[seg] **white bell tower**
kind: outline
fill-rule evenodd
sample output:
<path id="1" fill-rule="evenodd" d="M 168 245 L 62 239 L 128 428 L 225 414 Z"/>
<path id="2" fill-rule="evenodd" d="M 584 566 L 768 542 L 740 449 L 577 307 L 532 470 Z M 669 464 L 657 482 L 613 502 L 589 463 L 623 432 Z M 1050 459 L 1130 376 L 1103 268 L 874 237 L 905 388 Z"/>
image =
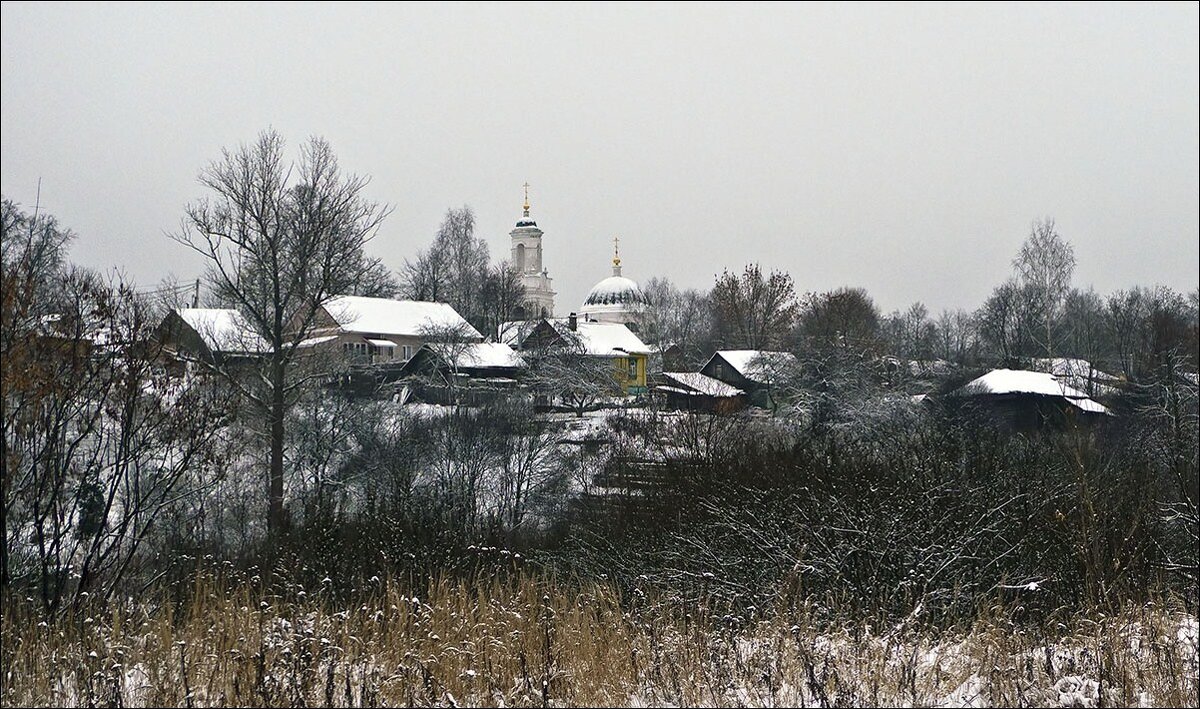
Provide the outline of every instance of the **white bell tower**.
<path id="1" fill-rule="evenodd" d="M 543 233 L 530 216 L 529 183 L 524 183 L 525 199 L 523 207 L 523 215 L 510 233 L 511 245 L 511 263 L 520 275 L 526 290 L 526 300 L 530 308 L 525 314 L 525 318 L 553 317 L 555 292 L 552 287 L 552 281 L 543 265 L 542 237 Z"/>

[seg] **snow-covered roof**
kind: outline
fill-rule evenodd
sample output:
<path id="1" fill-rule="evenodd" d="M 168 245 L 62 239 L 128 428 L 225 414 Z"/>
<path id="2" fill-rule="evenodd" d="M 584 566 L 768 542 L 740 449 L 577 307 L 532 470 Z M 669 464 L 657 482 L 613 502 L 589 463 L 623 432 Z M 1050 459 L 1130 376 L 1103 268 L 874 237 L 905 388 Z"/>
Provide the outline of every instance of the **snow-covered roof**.
<path id="1" fill-rule="evenodd" d="M 234 309 L 204 308 L 177 308 L 175 311 L 181 319 L 199 335 L 211 352 L 234 353 L 259 353 L 269 351 L 270 347 L 266 340 L 256 333 L 251 325 L 241 313 Z"/>
<path id="2" fill-rule="evenodd" d="M 1036 358 L 1031 361 L 1032 367 L 1037 370 L 1050 373 L 1060 377 L 1065 376 L 1091 378 L 1097 381 L 1114 382 L 1122 381 L 1120 377 L 1097 369 L 1087 360 L 1076 358 L 1060 358 Z"/>
<path id="3" fill-rule="evenodd" d="M 1078 389 L 1091 392 L 1093 396 L 1111 396 L 1121 392 L 1120 386 L 1122 382 L 1121 378 L 1092 366 L 1092 362 L 1071 357 L 1041 357 L 1030 361 L 1030 368 L 1056 375 L 1055 378 Z"/>
<path id="4" fill-rule="evenodd" d="M 578 319 L 575 332 L 571 332 L 568 319 L 548 320 L 565 339 L 578 339 L 586 354 L 601 356 L 624 356 L 630 354 L 649 354 L 650 350 L 625 324 L 590 321 Z"/>
<path id="5" fill-rule="evenodd" d="M 1087 360 L 1076 358 L 1063 358 L 1036 358 L 1031 361 L 1031 369 L 1052 374 L 1057 378 L 1075 388 L 1088 391 L 1095 395 L 1111 395 L 1119 393 L 1117 386 L 1123 381 L 1120 377 L 1097 369 Z"/>
<path id="6" fill-rule="evenodd" d="M 518 346 L 523 342 L 525 338 L 537 325 L 541 321 L 537 320 L 520 320 L 518 321 L 509 321 L 501 323 L 498 328 L 497 337 L 498 341 L 511 346 Z"/>
<path id="7" fill-rule="evenodd" d="M 606 278 L 597 283 L 587 295 L 581 312 L 591 312 L 590 307 L 595 306 L 613 305 L 634 306 L 645 306 L 650 302 L 636 282 L 628 278 L 614 275 Z"/>
<path id="8" fill-rule="evenodd" d="M 370 344 L 377 347 L 391 348 L 395 348 L 396 344 L 388 340 L 366 338 L 366 341 Z"/>
<path id="9" fill-rule="evenodd" d="M 325 336 L 321 336 L 308 338 L 296 344 L 296 348 L 308 348 L 313 347 L 338 339 L 338 335 L 329 335 Z"/>
<path id="10" fill-rule="evenodd" d="M 545 319 L 565 341 L 577 341 L 585 353 L 598 356 L 624 356 L 628 354 L 650 354 L 652 350 L 634 333 L 625 324 L 593 321 L 582 318 L 576 318 L 576 329 L 573 333 L 570 329 L 569 319 Z M 506 345 L 520 346 L 542 320 L 514 321 L 502 323 L 498 329 L 498 339 Z"/>
<path id="11" fill-rule="evenodd" d="M 716 397 L 733 397 L 743 394 L 742 390 L 700 373 L 688 372 L 663 372 L 662 374 L 665 378 L 699 394 Z M 662 387 L 669 390 L 675 391 L 677 387 Z"/>
<path id="12" fill-rule="evenodd" d="M 793 354 L 786 352 L 755 350 L 721 350 L 716 353 L 745 378 L 754 381 L 762 381 L 775 375 L 781 369 L 796 364 L 796 359 Z"/>
<path id="13" fill-rule="evenodd" d="M 1107 408 L 1090 398 L 1084 393 L 1060 381 L 1049 373 L 1022 370 L 996 369 L 970 382 L 957 391 L 968 394 L 989 394 L 993 395 L 1012 394 L 1025 394 L 1060 397 L 1085 412 L 1107 414 L 1111 413 Z"/>
<path id="14" fill-rule="evenodd" d="M 500 343 L 477 343 L 465 345 L 440 343 L 432 343 L 425 345 L 454 367 L 471 368 L 520 368 L 525 363 L 519 354 L 506 344 Z"/>
<path id="15" fill-rule="evenodd" d="M 324 303 L 325 310 L 338 324 L 342 331 L 365 334 L 416 336 L 426 335 L 432 330 L 459 329 L 464 336 L 473 339 L 483 339 L 481 335 L 447 303 L 397 300 L 356 296 L 337 296 Z"/>

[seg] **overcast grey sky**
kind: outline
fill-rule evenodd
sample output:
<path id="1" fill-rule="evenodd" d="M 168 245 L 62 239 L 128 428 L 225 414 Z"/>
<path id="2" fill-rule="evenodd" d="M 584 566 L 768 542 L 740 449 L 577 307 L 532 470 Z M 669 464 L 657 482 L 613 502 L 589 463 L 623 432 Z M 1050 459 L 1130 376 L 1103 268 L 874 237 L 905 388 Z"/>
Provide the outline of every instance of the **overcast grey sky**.
<path id="1" fill-rule="evenodd" d="M 73 258 L 94 267 L 119 267 L 142 283 L 197 276 L 201 264 L 163 232 L 177 228 L 185 204 L 203 195 L 195 175 L 226 146 L 236 146 L 272 125 L 294 146 L 313 133 L 329 138 L 345 169 L 372 177 L 369 195 L 396 207 L 370 251 L 394 267 L 428 244 L 447 207 L 470 204 L 495 256 L 508 256 L 507 234 L 520 212 L 522 182 L 532 183 L 533 214 L 545 232 L 545 262 L 558 290 L 560 315 L 577 307 L 592 283 L 609 274 L 612 236 L 620 235 L 626 276 L 666 276 L 684 286 L 709 287 L 715 273 L 753 261 L 792 273 L 800 292 L 850 285 L 866 286 L 886 311 L 919 300 L 931 307 L 976 307 L 1001 280 L 1034 218 L 1053 216 L 1078 255 L 1077 282 L 1105 292 L 1139 283 L 1193 290 L 1198 282 L 1200 106 L 1197 5 L 777 6 L 724 5 L 432 5 L 409 6 L 43 5 L 4 3 L 2 11 L 2 188 L 5 195 L 31 207 L 40 176 L 43 206 L 80 234 Z"/>

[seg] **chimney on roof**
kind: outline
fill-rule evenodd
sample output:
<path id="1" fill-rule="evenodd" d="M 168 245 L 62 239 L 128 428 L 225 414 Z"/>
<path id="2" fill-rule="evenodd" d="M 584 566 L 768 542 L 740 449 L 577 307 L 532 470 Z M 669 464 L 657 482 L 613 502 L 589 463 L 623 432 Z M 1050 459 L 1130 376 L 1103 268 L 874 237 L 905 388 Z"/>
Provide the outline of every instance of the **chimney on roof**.
<path id="1" fill-rule="evenodd" d="M 568 326 L 570 331 L 577 331 L 577 316 L 575 312 L 571 312 L 568 317 Z"/>

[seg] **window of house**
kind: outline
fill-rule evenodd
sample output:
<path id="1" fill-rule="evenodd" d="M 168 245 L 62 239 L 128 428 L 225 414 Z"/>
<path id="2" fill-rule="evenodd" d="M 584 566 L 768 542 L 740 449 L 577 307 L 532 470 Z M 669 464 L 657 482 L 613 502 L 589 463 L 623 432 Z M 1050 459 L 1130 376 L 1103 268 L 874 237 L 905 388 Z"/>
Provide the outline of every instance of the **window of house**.
<path id="1" fill-rule="evenodd" d="M 409 345 L 402 345 L 402 359 L 405 360 L 411 359 L 412 355 L 412 347 Z"/>
<path id="2" fill-rule="evenodd" d="M 628 378 L 633 380 L 637 380 L 638 363 L 636 358 L 628 358 Z"/>

